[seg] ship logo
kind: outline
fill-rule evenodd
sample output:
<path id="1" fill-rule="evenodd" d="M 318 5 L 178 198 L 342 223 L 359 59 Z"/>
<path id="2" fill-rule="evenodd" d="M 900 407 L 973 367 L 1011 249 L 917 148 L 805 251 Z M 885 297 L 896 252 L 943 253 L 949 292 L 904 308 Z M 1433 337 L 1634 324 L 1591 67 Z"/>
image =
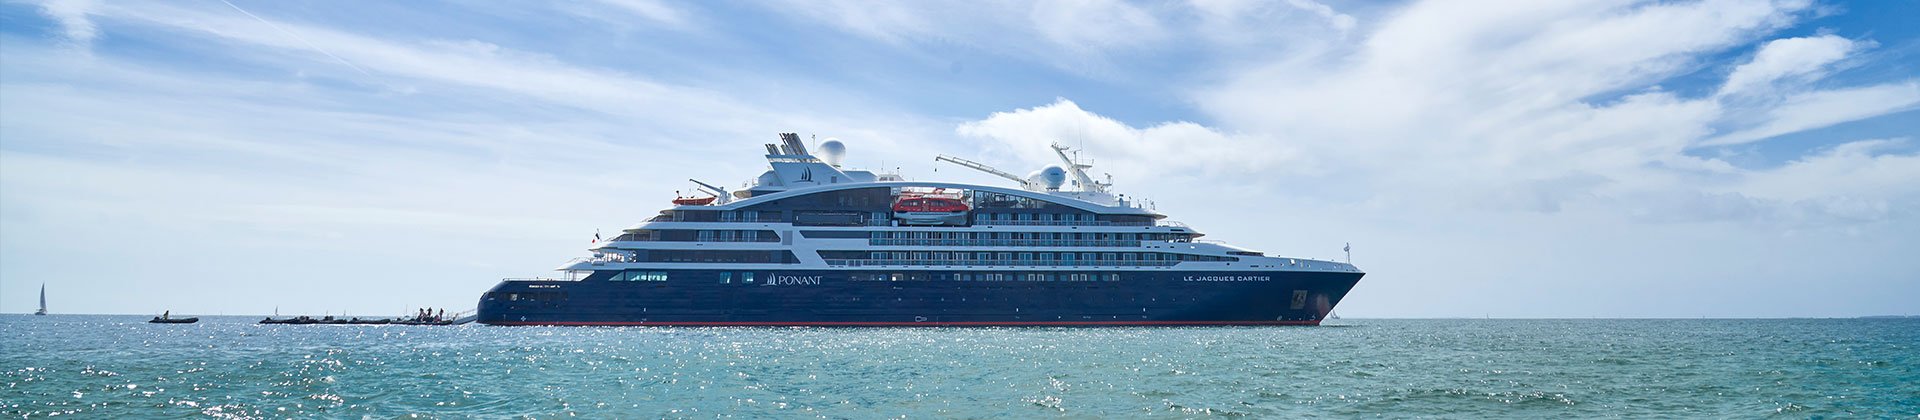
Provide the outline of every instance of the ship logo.
<path id="1" fill-rule="evenodd" d="M 820 285 L 824 276 L 794 276 L 772 275 L 762 286 L 804 285 Z"/>
<path id="2" fill-rule="evenodd" d="M 813 176 L 811 168 L 804 168 L 803 172 L 798 180 L 801 182 L 813 182 Z"/>

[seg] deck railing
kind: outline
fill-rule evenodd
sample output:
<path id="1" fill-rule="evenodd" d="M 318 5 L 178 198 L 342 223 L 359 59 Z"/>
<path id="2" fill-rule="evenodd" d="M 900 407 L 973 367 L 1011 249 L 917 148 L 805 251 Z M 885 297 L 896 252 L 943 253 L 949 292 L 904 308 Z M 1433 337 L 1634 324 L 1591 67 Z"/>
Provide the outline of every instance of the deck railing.
<path id="1" fill-rule="evenodd" d="M 884 266 L 888 267 L 903 266 L 1019 266 L 1042 267 L 1160 267 L 1176 265 L 1179 261 L 1146 260 L 1124 261 L 1037 260 L 884 260 L 862 259 L 826 259 L 826 264 L 833 266 L 857 267 Z"/>
<path id="2" fill-rule="evenodd" d="M 1012 247 L 1138 247 L 1142 246 L 1143 241 L 1135 240 L 1063 240 L 1041 239 L 913 239 L 891 238 L 889 239 L 869 239 L 869 245 L 874 246 L 989 246 Z"/>
<path id="3" fill-rule="evenodd" d="M 1181 222 L 1164 220 L 1147 222 L 1123 222 L 1088 220 L 974 220 L 973 225 L 1018 226 L 1107 226 L 1130 227 L 1188 227 Z"/>
<path id="4" fill-rule="evenodd" d="M 979 226 L 1078 226 L 1101 227 L 1188 227 L 1183 222 L 1165 220 L 1146 222 L 1121 222 L 1090 220 L 1067 221 L 1063 220 L 973 220 L 969 224 Z M 823 227 L 842 226 L 896 226 L 895 219 L 879 218 L 846 223 L 799 223 L 800 226 L 819 226 Z M 790 223 L 785 220 L 710 220 L 697 223 Z M 688 222 L 683 220 L 674 220 L 667 218 L 655 217 L 649 222 Z M 900 226 L 926 226 L 924 225 L 897 224 Z M 953 225 L 933 225 L 951 227 Z"/>

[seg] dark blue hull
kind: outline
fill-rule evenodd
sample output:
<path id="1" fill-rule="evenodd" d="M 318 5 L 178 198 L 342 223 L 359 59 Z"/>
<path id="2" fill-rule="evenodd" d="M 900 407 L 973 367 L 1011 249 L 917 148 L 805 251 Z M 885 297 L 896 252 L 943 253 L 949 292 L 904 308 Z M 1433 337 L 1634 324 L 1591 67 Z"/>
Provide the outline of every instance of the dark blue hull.
<path id="1" fill-rule="evenodd" d="M 478 322 L 496 325 L 668 325 L 895 326 L 1095 325 L 1317 325 L 1364 275 L 1356 272 L 1101 272 L 1068 281 L 1066 275 L 1047 277 L 1013 274 L 989 280 L 942 271 L 763 270 L 754 272 L 757 282 L 746 282 L 745 273 L 714 270 L 665 270 L 665 281 L 610 281 L 592 278 L 580 281 L 504 281 L 483 295 L 478 306 Z"/>

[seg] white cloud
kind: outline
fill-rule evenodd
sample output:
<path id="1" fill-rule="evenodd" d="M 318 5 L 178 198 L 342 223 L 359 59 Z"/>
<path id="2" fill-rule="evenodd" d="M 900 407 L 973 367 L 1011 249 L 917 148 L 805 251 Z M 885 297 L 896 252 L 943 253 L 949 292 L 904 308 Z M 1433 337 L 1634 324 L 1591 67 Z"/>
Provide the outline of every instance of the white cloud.
<path id="1" fill-rule="evenodd" d="M 1735 68 L 1727 78 L 1719 94 L 1728 95 L 1744 93 L 1750 90 L 1763 88 L 1780 79 L 1817 73 L 1832 64 L 1846 57 L 1862 46 L 1853 41 L 1836 35 L 1819 35 L 1821 36 L 1778 39 L 1769 42 L 1762 46 L 1751 61 Z"/>
<path id="2" fill-rule="evenodd" d="M 609 5 L 630 13 L 668 26 L 679 27 L 689 25 L 689 17 L 687 12 L 671 4 L 657 0 L 596 0 L 601 3 Z"/>
<path id="3" fill-rule="evenodd" d="M 1770 199 L 1794 201 L 1817 201 L 1838 196 L 1862 200 L 1873 200 L 1884 197 L 1894 197 L 1898 200 L 1920 200 L 1920 150 L 1916 150 L 1910 139 L 1876 139 L 1844 143 L 1792 161 L 1782 167 L 1754 172 L 1741 189 L 1751 195 Z M 1881 201 L 1874 207 L 1889 208 L 1889 202 Z M 1920 211 L 1920 208 L 1907 206 L 1908 211 Z"/>
<path id="4" fill-rule="evenodd" d="M 1190 122 L 1166 122 L 1143 128 L 1134 128 L 1118 121 L 1083 110 L 1073 101 L 1060 99 L 1052 104 L 1007 112 L 996 112 L 982 120 L 964 123 L 955 130 L 959 135 L 997 142 L 1006 148 L 1011 158 L 1025 158 L 1033 166 L 1060 164 L 1048 145 L 1057 142 L 1065 146 L 1095 151 L 1104 164 L 1100 170 L 1135 179 L 1175 172 L 1184 176 L 1250 173 L 1276 169 L 1288 172 L 1306 170 L 1289 165 L 1298 153 L 1281 145 L 1261 145 L 1256 140 L 1221 132 Z"/>
<path id="5" fill-rule="evenodd" d="M 1334 28 L 1342 32 L 1352 30 L 1356 25 L 1357 21 L 1354 17 L 1338 12 L 1326 4 L 1310 0 L 1287 0 L 1287 4 L 1295 8 L 1313 13 L 1324 19 Z"/>
<path id="6" fill-rule="evenodd" d="M 1756 125 L 1740 128 L 1729 133 L 1700 141 L 1700 146 L 1712 146 L 1740 144 L 1866 118 L 1909 110 L 1920 104 L 1920 82 L 1903 82 L 1861 87 L 1816 91 L 1793 95 L 1772 105 L 1770 109 L 1756 111 L 1755 115 L 1764 117 Z"/>
<path id="7" fill-rule="evenodd" d="M 87 15 L 89 10 L 93 8 L 95 2 L 91 0 L 52 0 L 41 4 L 42 12 L 57 21 L 60 25 L 64 35 L 69 42 L 84 47 L 90 45 L 93 39 L 98 36 L 97 28 Z"/>
<path id="8" fill-rule="evenodd" d="M 1159 20 L 1138 7 L 1118 0 L 1065 0 L 1033 3 L 1029 14 L 1030 24 L 1048 41 L 1060 48 L 1087 55 L 1097 54 L 1109 50 L 1136 47 L 1158 41 L 1165 36 Z"/>
<path id="9" fill-rule="evenodd" d="M 1666 79 L 1696 69 L 1701 61 L 1786 26 L 1809 6 L 1806 2 L 1726 1 L 1643 4 L 1607 2 L 1522 2 L 1495 7 L 1479 3 L 1416 2 L 1381 21 L 1360 45 L 1323 50 L 1317 56 L 1284 58 L 1222 71 L 1225 83 L 1196 91 L 1198 103 L 1225 126 L 1262 145 L 1285 145 L 1330 171 L 1367 174 L 1344 182 L 1388 196 L 1438 205 L 1555 210 L 1570 202 L 1631 208 L 1619 200 L 1739 175 L 1733 164 L 1689 154 L 1690 147 L 1748 142 L 1911 109 L 1920 96 L 1912 82 L 1798 91 L 1775 101 L 1732 100 L 1716 96 L 1686 98 L 1656 87 Z M 1854 52 L 1865 43 L 1817 36 L 1803 41 L 1777 40 L 1728 84 L 1755 93 L 1782 77 L 1808 74 L 1845 57 L 1809 56 L 1805 42 Z"/>
<path id="10" fill-rule="evenodd" d="M 1113 74 L 1111 56 L 1161 45 L 1170 40 L 1165 23 L 1145 9 L 1120 0 L 1074 0 L 1035 2 L 996 1 L 980 2 L 926 2 L 904 3 L 835 0 L 812 2 L 770 2 L 776 11 L 803 22 L 809 22 L 932 57 L 943 56 L 941 49 L 957 47 L 974 49 L 984 53 L 1007 56 L 1086 75 Z"/>

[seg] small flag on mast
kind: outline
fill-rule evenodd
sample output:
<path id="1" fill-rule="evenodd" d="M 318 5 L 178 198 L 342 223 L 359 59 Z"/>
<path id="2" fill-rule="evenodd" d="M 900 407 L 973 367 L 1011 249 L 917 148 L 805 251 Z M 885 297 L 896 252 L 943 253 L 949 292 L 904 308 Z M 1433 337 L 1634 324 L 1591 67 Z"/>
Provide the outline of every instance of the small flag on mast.
<path id="1" fill-rule="evenodd" d="M 600 232 L 597 228 L 592 243 L 597 243 L 601 238 Z"/>

